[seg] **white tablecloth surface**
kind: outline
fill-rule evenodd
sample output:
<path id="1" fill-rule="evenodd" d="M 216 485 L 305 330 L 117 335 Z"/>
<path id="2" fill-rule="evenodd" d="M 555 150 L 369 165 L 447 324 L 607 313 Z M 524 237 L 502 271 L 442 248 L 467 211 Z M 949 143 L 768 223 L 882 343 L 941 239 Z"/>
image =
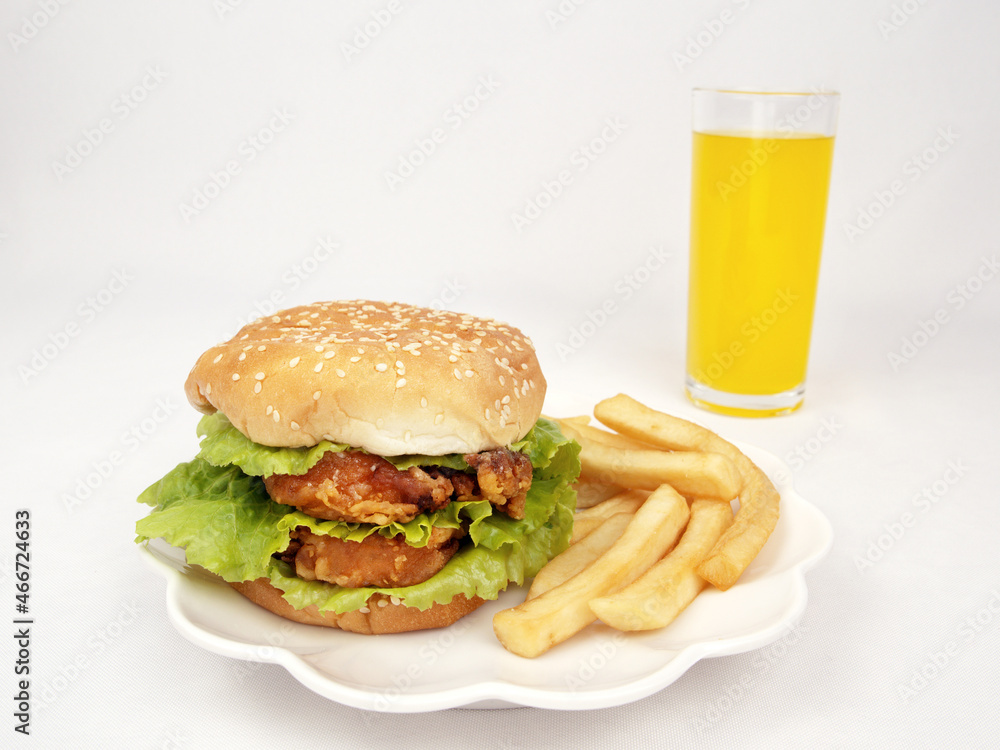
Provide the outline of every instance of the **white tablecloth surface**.
<path id="1" fill-rule="evenodd" d="M 0 251 L 2 255 L 4 528 L 0 528 L 1 611 L 15 634 L 15 509 L 31 510 L 30 737 L 15 733 L 18 649 L 12 632 L 2 648 L 4 747 L 77 748 L 365 747 L 784 747 L 986 747 L 997 736 L 996 693 L 1000 683 L 1000 504 L 998 203 L 1000 11 L 988 2 L 797 3 L 787 0 L 676 4 L 628 1 L 264 3 L 235 1 L 148 3 L 11 0 L 0 11 Z M 534 337 L 548 378 L 550 410 L 580 408 L 621 391 L 784 458 L 802 495 L 829 517 L 836 536 L 829 556 L 807 575 L 809 602 L 792 642 L 764 661 L 752 652 L 700 662 L 663 691 L 628 705 L 591 711 L 460 710 L 408 715 L 370 713 L 322 699 L 273 664 L 252 669 L 189 644 L 166 620 L 164 581 L 141 562 L 133 541 L 137 492 L 195 451 L 196 414 L 184 401 L 181 383 L 199 353 L 269 306 L 358 296 L 441 305 L 509 320 Z M 689 91 L 697 85 L 839 89 L 843 95 L 806 405 L 794 416 L 762 421 L 720 417 L 693 409 L 682 397 L 689 164 Z M 583 323 L 609 300 L 615 309 L 599 326 Z"/>

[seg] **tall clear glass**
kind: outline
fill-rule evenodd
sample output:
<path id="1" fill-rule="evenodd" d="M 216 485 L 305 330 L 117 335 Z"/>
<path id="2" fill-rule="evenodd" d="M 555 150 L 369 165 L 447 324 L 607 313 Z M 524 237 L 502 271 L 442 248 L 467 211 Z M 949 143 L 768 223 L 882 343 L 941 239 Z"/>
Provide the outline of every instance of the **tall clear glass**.
<path id="1" fill-rule="evenodd" d="M 771 416 L 795 411 L 803 400 L 840 95 L 833 92 L 778 93 L 698 89 L 693 92 L 693 141 L 686 391 L 693 403 L 713 411 L 740 416 Z"/>

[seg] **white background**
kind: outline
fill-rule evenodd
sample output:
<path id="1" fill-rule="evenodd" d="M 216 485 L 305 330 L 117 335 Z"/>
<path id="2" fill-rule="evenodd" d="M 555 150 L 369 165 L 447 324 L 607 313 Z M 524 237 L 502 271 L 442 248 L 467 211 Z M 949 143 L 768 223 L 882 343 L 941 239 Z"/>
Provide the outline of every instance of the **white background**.
<path id="1" fill-rule="evenodd" d="M 561 2 L 159 2 L 8 0 L 0 10 L 0 252 L 2 259 L 4 513 L 0 516 L 1 618 L 14 617 L 14 508 L 31 509 L 32 736 L 14 734 L 13 701 L 0 712 L 7 747 L 450 747 L 474 742 L 485 748 L 685 746 L 984 746 L 996 736 L 995 694 L 1000 681 L 1000 555 L 997 551 L 1000 280 L 997 276 L 999 9 L 990 2 L 791 2 Z M 139 491 L 196 450 L 196 414 L 183 402 L 182 381 L 198 354 L 265 307 L 360 296 L 441 305 L 511 321 L 535 339 L 549 382 L 549 413 L 569 414 L 619 390 L 776 454 L 791 465 L 798 490 L 830 518 L 836 535 L 832 552 L 808 577 L 810 599 L 798 639 L 762 669 L 752 653 L 700 662 L 671 687 L 629 706 L 579 713 L 531 709 L 374 715 L 320 699 L 274 665 L 240 672 L 241 664 L 201 650 L 177 635 L 165 618 L 163 581 L 140 562 L 132 540 Z M 764 421 L 716 417 L 689 406 L 682 396 L 691 88 L 700 85 L 838 89 L 843 95 L 806 406 L 793 416 Z M 565 170 L 571 179 L 532 221 L 515 221 Z M 13 639 L 2 650 L 3 696 L 15 691 Z M 587 316 L 610 300 L 616 312 L 594 326 Z"/>

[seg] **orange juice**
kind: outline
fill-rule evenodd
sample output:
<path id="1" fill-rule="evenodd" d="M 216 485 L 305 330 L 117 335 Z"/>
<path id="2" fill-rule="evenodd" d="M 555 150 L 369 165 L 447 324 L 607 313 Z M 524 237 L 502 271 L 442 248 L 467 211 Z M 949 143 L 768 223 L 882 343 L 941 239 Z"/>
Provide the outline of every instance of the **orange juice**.
<path id="1" fill-rule="evenodd" d="M 804 383 L 820 259 L 834 137 L 795 133 L 753 134 L 695 132 L 693 152 L 687 363 L 688 380 L 723 393 L 757 395 L 785 393 L 800 389 Z M 742 414 L 741 409 L 715 409 Z"/>

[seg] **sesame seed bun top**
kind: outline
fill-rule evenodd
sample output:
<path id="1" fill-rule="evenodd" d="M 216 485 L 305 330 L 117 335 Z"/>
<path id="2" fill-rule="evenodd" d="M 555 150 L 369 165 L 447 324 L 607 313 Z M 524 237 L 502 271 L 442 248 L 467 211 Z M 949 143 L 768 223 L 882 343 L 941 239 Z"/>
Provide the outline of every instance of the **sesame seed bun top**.
<path id="1" fill-rule="evenodd" d="M 221 412 L 250 439 L 263 445 L 293 447 L 312 446 L 324 439 L 357 447 L 379 455 L 469 453 L 510 445 L 525 435 L 540 415 L 546 387 L 532 344 L 518 329 L 486 318 L 400 304 L 360 300 L 341 302 L 321 302 L 284 310 L 245 326 L 229 341 L 211 348 L 198 359 L 184 386 L 191 405 L 205 413 Z"/>

